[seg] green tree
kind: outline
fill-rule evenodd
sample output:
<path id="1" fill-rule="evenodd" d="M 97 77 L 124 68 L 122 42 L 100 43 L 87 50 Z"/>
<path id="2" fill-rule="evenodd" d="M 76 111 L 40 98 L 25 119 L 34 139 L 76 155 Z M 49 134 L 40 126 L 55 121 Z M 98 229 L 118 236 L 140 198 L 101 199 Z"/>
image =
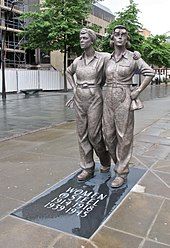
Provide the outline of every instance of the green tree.
<path id="1" fill-rule="evenodd" d="M 160 68 L 164 67 L 165 68 L 169 68 L 170 66 L 170 44 L 166 42 L 166 37 L 163 35 L 154 35 L 156 36 L 151 36 L 149 37 L 145 40 L 144 41 L 142 45 L 142 57 L 144 57 L 146 62 L 149 64 L 151 64 L 153 66 L 157 66 Z M 159 73 L 160 75 L 160 71 L 159 69 Z M 160 77 L 159 75 L 159 79 L 160 81 Z"/>
<path id="2" fill-rule="evenodd" d="M 92 3 L 97 1 L 89 0 L 45 0 L 43 4 L 40 5 L 36 12 L 27 12 L 21 17 L 27 20 L 27 24 L 21 35 L 24 36 L 27 42 L 25 44 L 25 48 L 35 49 L 39 48 L 46 52 L 48 51 L 59 50 L 64 53 L 64 89 L 67 90 L 66 76 L 65 73 L 67 64 L 66 63 L 66 56 L 68 47 L 71 46 L 75 51 L 78 46 L 79 38 L 78 39 L 80 29 L 83 27 L 83 22 L 89 14 L 91 10 Z"/>
<path id="3" fill-rule="evenodd" d="M 144 57 L 146 62 L 149 64 L 155 65 L 159 67 L 165 66 L 166 67 L 170 67 L 170 46 L 167 42 L 166 44 L 166 37 L 163 35 L 154 35 L 156 36 L 151 36 L 149 37 L 145 40 L 144 41 L 142 45 L 142 57 Z"/>
<path id="4" fill-rule="evenodd" d="M 169 68 L 170 68 L 170 43 L 166 42 L 164 45 L 164 46 L 166 50 L 165 54 L 166 53 L 167 60 L 167 64 L 166 67 Z"/>
<path id="5" fill-rule="evenodd" d="M 101 41 L 101 46 L 103 51 L 107 51 L 110 52 L 111 50 L 109 43 L 111 33 L 116 25 L 124 25 L 128 30 L 131 42 L 131 46 L 130 50 L 134 51 L 135 50 L 142 52 L 141 51 L 141 45 L 144 39 L 145 38 L 141 35 L 140 35 L 139 31 L 142 27 L 142 25 L 138 20 L 138 16 L 139 10 L 133 0 L 131 0 L 129 5 L 124 9 L 120 12 L 116 13 L 116 17 L 117 16 L 113 22 L 109 24 L 108 28 L 107 29 L 107 34 Z"/>

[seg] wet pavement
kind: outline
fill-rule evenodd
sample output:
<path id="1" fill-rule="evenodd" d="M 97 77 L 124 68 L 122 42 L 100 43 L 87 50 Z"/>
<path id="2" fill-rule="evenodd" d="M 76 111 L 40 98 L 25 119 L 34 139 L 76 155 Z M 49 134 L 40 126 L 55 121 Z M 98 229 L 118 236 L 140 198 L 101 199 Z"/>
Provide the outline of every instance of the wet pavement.
<path id="1" fill-rule="evenodd" d="M 0 101 L 0 139 L 19 135 L 22 133 L 27 133 L 31 131 L 59 124 L 65 122 L 70 121 L 74 119 L 74 115 L 73 111 L 65 107 L 65 104 L 69 99 L 72 95 L 72 93 L 67 93 L 67 94 L 56 92 L 43 92 L 38 95 L 34 95 L 27 97 L 23 94 L 8 94 L 6 101 Z"/>
<path id="2" fill-rule="evenodd" d="M 6 131 L 4 136 L 2 135 L 0 139 L 9 138 L 0 142 L 0 181 L 0 247 L 7 248 L 95 248 L 163 248 L 170 247 L 170 126 L 170 100 L 169 87 L 163 85 L 159 88 L 154 86 L 148 89 L 143 96 L 145 108 L 135 112 L 135 131 L 133 155 L 131 161 L 131 170 L 138 168 L 145 171 L 144 174 L 116 208 L 112 211 L 95 231 L 90 238 L 84 238 L 56 229 L 26 220 L 12 216 L 10 214 L 36 197 L 69 176 L 77 173 L 79 156 L 75 126 L 73 111 L 66 109 L 63 104 L 69 99 L 72 94 L 68 93 L 42 92 L 38 97 L 32 96 L 29 98 L 25 99 L 24 95 L 8 95 L 4 111 L 0 112 L 1 124 L 1 128 Z M 2 111 L 4 107 L 2 100 L 0 104 Z M 96 176 L 100 176 L 99 172 L 96 168 Z M 100 216 L 100 210 L 97 218 L 94 218 L 96 222 Z M 13 135 L 19 136 L 9 139 Z M 20 135 L 24 131 L 25 135 Z"/>
<path id="3" fill-rule="evenodd" d="M 2 139 L 27 133 L 38 129 L 53 126 L 65 122 L 74 120 L 74 111 L 65 107 L 65 103 L 72 97 L 72 93 L 52 92 L 41 92 L 37 95 L 32 95 L 26 98 L 24 94 L 7 94 L 7 98 L 5 102 L 0 99 L 0 139 Z M 143 92 L 141 96 L 141 100 L 146 101 L 164 97 L 170 95 L 170 86 L 162 85 L 156 85 L 150 86 Z"/>

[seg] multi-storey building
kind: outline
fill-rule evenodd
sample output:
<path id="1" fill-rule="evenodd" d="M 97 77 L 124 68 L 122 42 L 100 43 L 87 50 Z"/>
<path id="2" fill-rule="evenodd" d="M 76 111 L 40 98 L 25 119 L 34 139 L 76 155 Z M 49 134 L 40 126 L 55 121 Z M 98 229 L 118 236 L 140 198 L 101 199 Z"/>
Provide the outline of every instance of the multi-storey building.
<path id="1" fill-rule="evenodd" d="M 19 19 L 20 15 L 24 10 L 28 11 L 35 11 L 35 5 L 43 1 L 41 0 L 0 0 L 0 47 L 2 47 L 2 37 L 5 37 L 5 61 L 6 67 L 10 67 L 17 68 L 33 66 L 44 67 L 50 68 L 51 66 L 62 71 L 63 67 L 63 55 L 58 51 L 54 51 L 49 54 L 44 56 L 43 52 L 40 51 L 40 49 L 32 50 L 28 50 L 26 51 L 21 48 L 22 41 L 18 35 L 24 27 L 24 22 Z M 97 26 L 99 35 L 103 36 L 106 32 L 106 28 L 109 23 L 114 19 L 114 16 L 109 9 L 97 3 L 93 5 L 92 12 L 89 16 L 86 21 L 89 26 L 93 24 Z"/>
<path id="2" fill-rule="evenodd" d="M 90 25 L 94 24 L 98 26 L 99 28 L 99 32 L 98 30 L 99 35 L 104 36 L 106 32 L 106 29 L 109 23 L 113 21 L 115 17 L 111 11 L 106 7 L 98 3 L 94 3 L 96 4 L 93 4 L 92 11 L 88 18 L 87 19 L 87 23 Z"/>
<path id="3" fill-rule="evenodd" d="M 24 4 L 20 2 L 9 0 L 0 0 L 0 46 L 2 49 L 2 41 L 4 38 L 5 44 L 4 43 L 5 57 L 5 61 L 6 67 L 15 67 L 13 68 L 21 67 L 25 66 L 25 52 L 21 47 L 21 42 L 22 42 L 19 36 L 18 37 L 19 32 L 21 32 L 24 23 L 19 18 L 20 14 L 24 11 Z"/>

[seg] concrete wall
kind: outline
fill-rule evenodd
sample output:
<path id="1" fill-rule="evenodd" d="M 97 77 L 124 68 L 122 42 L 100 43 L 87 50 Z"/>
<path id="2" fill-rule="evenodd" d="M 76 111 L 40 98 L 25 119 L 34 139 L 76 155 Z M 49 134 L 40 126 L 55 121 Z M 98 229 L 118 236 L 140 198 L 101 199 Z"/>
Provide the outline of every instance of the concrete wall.
<path id="1" fill-rule="evenodd" d="M 64 59 L 64 54 L 59 51 L 54 51 L 50 53 L 50 61 L 52 66 L 56 69 L 60 71 L 63 71 Z"/>

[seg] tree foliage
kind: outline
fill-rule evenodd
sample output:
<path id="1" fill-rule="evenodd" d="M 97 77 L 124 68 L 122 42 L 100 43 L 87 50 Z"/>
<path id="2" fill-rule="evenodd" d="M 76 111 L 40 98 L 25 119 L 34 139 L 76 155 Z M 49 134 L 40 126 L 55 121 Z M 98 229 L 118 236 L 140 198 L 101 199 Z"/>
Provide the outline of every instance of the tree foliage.
<path id="1" fill-rule="evenodd" d="M 102 49 L 105 51 L 111 51 L 109 44 L 109 42 L 110 36 L 113 30 L 116 25 L 124 25 L 127 29 L 128 30 L 131 42 L 131 46 L 130 50 L 134 51 L 135 50 L 141 51 L 141 47 L 140 47 L 144 39 L 144 38 L 139 32 L 139 31 L 142 27 L 142 24 L 139 22 L 138 17 L 139 9 L 138 9 L 136 4 L 131 0 L 129 5 L 124 9 L 122 11 L 117 13 L 117 16 L 114 21 L 110 24 L 109 25 L 107 31 L 108 34 L 103 38 L 101 42 L 102 44 Z"/>
<path id="2" fill-rule="evenodd" d="M 145 40 L 144 41 L 141 48 L 142 52 L 142 57 L 144 58 L 147 63 L 158 66 L 159 67 L 165 66 L 166 67 L 170 67 L 170 44 L 169 46 L 167 42 L 166 44 L 166 37 L 163 35 L 154 35 L 156 36 L 151 36 L 149 37 Z"/>
<path id="3" fill-rule="evenodd" d="M 167 63 L 166 66 L 168 68 L 170 68 L 170 43 L 166 42 L 164 45 L 164 46 L 166 50 Z"/>

